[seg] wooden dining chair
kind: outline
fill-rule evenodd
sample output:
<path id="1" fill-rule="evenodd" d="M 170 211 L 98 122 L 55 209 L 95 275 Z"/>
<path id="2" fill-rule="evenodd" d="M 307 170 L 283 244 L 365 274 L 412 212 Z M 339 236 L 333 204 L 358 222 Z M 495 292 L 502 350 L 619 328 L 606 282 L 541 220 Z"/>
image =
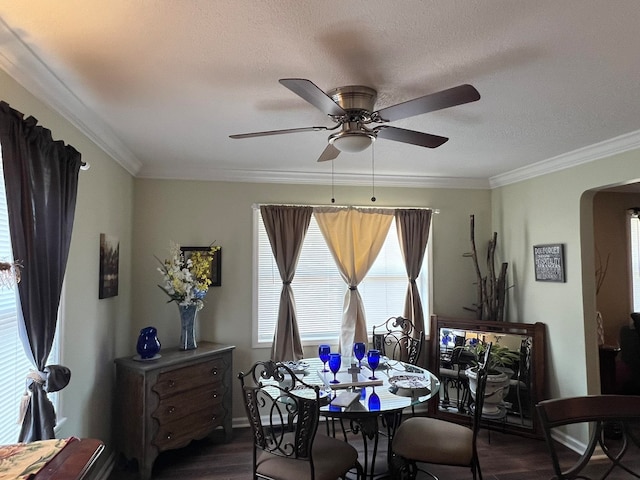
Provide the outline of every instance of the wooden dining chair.
<path id="1" fill-rule="evenodd" d="M 640 451 L 640 396 L 620 395 L 593 395 L 545 400 L 536 405 L 544 435 L 550 454 L 555 476 L 558 480 L 571 479 L 605 479 L 613 472 L 619 473 L 626 472 L 624 478 L 640 478 L 640 461 L 638 460 Z M 589 439 L 583 451 L 578 454 L 578 458 L 559 455 L 558 444 L 552 436 L 555 428 L 578 424 L 589 424 Z M 604 455 L 599 454 L 594 458 L 597 446 Z"/>
<path id="2" fill-rule="evenodd" d="M 276 480 L 334 480 L 345 477 L 349 471 L 355 471 L 358 479 L 363 477 L 363 469 L 358 460 L 358 452 L 354 447 L 341 440 L 318 433 L 320 398 L 320 386 L 308 384 L 296 376 L 292 370 L 282 363 L 269 360 L 255 363 L 247 373 L 237 374 L 242 387 L 243 400 L 248 420 L 254 436 L 253 453 L 253 478 Z"/>
<path id="3" fill-rule="evenodd" d="M 489 344 L 478 367 L 478 382 L 474 402 L 472 406 L 471 427 L 431 417 L 412 417 L 402 422 L 395 433 L 392 442 L 392 451 L 394 456 L 392 460 L 393 470 L 393 478 L 403 478 L 415 479 L 419 470 L 437 480 L 436 476 L 430 472 L 418 467 L 418 463 L 457 466 L 470 468 L 474 479 L 483 480 L 479 462 L 476 444 L 481 421 L 487 375 L 487 365 L 491 348 Z"/>

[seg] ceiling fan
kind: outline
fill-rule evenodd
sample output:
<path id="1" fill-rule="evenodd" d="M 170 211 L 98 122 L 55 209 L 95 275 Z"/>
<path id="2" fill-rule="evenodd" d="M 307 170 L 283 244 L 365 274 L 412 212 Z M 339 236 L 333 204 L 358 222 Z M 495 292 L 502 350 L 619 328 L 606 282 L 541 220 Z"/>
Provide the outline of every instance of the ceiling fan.
<path id="1" fill-rule="evenodd" d="M 377 96 L 376 90 L 365 86 L 348 86 L 335 88 L 326 93 L 309 80 L 296 78 L 279 79 L 281 84 L 329 116 L 336 125 L 331 127 L 319 126 L 267 131 L 230 135 L 230 138 L 239 139 L 302 132 L 341 129 L 328 137 L 328 144 L 318 160 L 320 162 L 336 159 L 341 152 L 358 152 L 366 149 L 378 138 L 406 143 L 429 148 L 435 148 L 446 142 L 448 138 L 416 131 L 385 125 L 389 122 L 478 100 L 481 96 L 473 86 L 465 84 L 374 111 L 374 107 Z M 370 127 L 369 124 L 381 124 Z"/>

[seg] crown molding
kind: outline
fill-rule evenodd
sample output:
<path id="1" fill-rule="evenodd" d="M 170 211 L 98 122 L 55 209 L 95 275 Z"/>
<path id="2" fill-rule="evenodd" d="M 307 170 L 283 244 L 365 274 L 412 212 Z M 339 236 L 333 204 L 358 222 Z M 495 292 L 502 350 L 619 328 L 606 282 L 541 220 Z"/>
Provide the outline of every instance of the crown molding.
<path id="1" fill-rule="evenodd" d="M 143 165 L 129 149 L 124 146 L 107 125 L 78 98 L 64 82 L 52 72 L 31 48 L 20 39 L 0 16 L 0 44 L 3 48 L 0 52 L 0 67 L 25 89 L 62 116 L 131 174 L 135 176 Z M 77 114 L 73 112 L 82 112 Z"/>
<path id="2" fill-rule="evenodd" d="M 170 169 L 164 169 L 143 168 L 136 178 L 157 179 L 222 181 L 228 182 L 323 185 L 360 186 L 372 187 L 372 179 L 370 174 L 333 174 L 333 180 L 330 173 L 287 172 L 267 171 L 258 171 L 194 168 L 190 170 L 182 168 Z M 443 177 L 376 175 L 374 185 L 380 187 L 431 188 L 490 189 L 488 179 Z"/>
<path id="3" fill-rule="evenodd" d="M 640 148 L 640 131 L 635 131 L 563 154 L 499 175 L 490 178 L 489 181 L 491 189 L 523 181 L 529 179 L 587 163 L 635 149 Z"/>

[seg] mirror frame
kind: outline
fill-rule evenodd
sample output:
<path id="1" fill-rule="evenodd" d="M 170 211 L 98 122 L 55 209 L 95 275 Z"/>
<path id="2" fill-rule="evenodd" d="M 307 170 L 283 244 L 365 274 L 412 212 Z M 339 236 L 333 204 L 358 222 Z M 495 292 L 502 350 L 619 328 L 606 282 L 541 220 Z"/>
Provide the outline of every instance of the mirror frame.
<path id="1" fill-rule="evenodd" d="M 428 368 L 435 375 L 439 377 L 440 344 L 439 333 L 441 328 L 464 330 L 471 330 L 484 332 L 520 335 L 526 335 L 532 337 L 531 366 L 531 398 L 532 428 L 519 425 L 491 420 L 483 421 L 483 426 L 528 437 L 542 438 L 542 434 L 538 416 L 535 412 L 535 404 L 547 398 L 545 377 L 546 327 L 544 323 L 539 322 L 532 324 L 476 320 L 467 318 L 455 318 L 436 315 L 431 315 Z M 429 415 L 458 423 L 468 424 L 468 416 L 451 412 L 439 411 L 439 397 L 429 403 Z"/>

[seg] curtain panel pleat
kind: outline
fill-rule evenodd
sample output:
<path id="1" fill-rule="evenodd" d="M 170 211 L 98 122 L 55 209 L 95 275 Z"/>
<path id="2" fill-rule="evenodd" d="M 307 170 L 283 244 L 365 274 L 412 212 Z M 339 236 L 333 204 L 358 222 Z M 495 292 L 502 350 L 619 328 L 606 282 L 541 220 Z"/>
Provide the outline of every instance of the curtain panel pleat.
<path id="1" fill-rule="evenodd" d="M 394 209 L 362 209 L 354 207 L 314 207 L 313 213 L 343 279 L 348 287 L 344 301 L 342 323 L 340 335 L 340 351 L 349 354 L 354 342 L 367 342 L 366 319 L 361 297 L 357 287 L 366 275 L 381 249 L 393 219 Z"/>
<path id="2" fill-rule="evenodd" d="M 291 284 L 293 280 L 305 236 L 308 229 L 313 209 L 305 206 L 274 206 L 260 206 L 262 218 L 283 285 L 281 293 L 278 315 L 271 352 L 271 359 L 275 361 L 291 360 L 295 361 L 304 357 L 296 315 L 295 301 Z"/>
<path id="3" fill-rule="evenodd" d="M 45 365 L 51 349 L 55 333 L 61 292 L 68 257 L 74 218 L 81 156 L 75 148 L 53 140 L 50 130 L 37 125 L 37 120 L 33 116 L 23 120 L 23 114 L 13 109 L 6 102 L 0 102 L 0 137 L 9 215 L 9 225 L 14 257 L 23 263 L 22 281 L 18 285 L 20 307 L 18 313 L 23 329 L 25 350 L 32 359 L 36 371 L 29 375 L 27 382 L 30 400 L 24 413 L 19 441 L 26 442 L 54 438 L 55 411 L 46 393 L 64 389 L 70 378 L 70 372 L 65 366 Z"/>

